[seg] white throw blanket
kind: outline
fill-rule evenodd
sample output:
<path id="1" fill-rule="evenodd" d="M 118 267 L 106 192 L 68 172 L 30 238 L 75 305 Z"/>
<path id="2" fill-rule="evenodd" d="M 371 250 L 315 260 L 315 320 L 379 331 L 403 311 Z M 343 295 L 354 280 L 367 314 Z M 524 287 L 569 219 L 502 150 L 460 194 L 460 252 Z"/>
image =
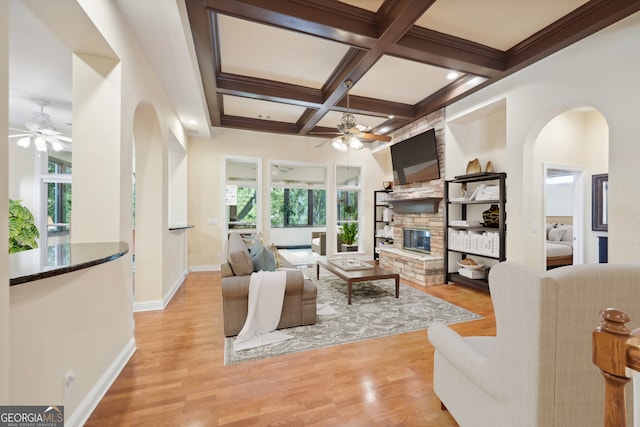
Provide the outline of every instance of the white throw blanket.
<path id="1" fill-rule="evenodd" d="M 293 336 L 282 332 L 275 331 L 281 316 L 286 284 L 286 271 L 261 271 L 251 274 L 248 298 L 248 313 L 244 326 L 236 338 L 233 345 L 235 351 L 238 351 L 274 343 L 293 338 Z"/>

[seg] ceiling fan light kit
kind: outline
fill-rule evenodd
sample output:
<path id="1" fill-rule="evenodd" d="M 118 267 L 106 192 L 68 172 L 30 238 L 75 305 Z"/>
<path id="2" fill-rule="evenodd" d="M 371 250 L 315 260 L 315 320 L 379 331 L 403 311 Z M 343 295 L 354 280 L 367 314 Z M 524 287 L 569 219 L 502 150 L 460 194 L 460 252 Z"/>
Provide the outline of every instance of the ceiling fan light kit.
<path id="1" fill-rule="evenodd" d="M 331 140 L 333 148 L 345 153 L 350 148 L 355 151 L 360 150 L 364 148 L 364 144 L 358 137 L 369 139 L 383 140 L 390 141 L 391 138 L 383 135 L 377 135 L 363 132 L 368 129 L 367 127 L 356 123 L 356 119 L 354 115 L 350 113 L 349 96 L 350 89 L 353 85 L 353 81 L 348 79 L 344 83 L 344 85 L 347 89 L 347 109 L 342 115 L 340 123 L 336 125 L 337 128 L 341 135 Z"/>
<path id="2" fill-rule="evenodd" d="M 9 138 L 19 138 L 17 144 L 24 148 L 28 148 L 33 143 L 37 151 L 46 152 L 48 148 L 47 142 L 50 144 L 52 149 L 59 152 L 65 148 L 63 141 L 71 143 L 72 139 L 64 136 L 56 130 L 49 114 L 44 113 L 44 107 L 50 104 L 48 101 L 38 99 L 34 101 L 40 106 L 40 111 L 33 114 L 30 122 L 24 123 L 27 130 L 19 129 L 13 129 L 11 130 L 27 133 L 9 135 Z"/>

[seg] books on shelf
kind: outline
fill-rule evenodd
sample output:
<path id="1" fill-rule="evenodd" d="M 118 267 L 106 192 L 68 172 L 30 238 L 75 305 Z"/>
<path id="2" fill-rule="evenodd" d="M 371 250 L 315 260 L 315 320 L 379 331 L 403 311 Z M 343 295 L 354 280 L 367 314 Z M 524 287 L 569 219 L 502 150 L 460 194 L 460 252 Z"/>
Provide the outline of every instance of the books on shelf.
<path id="1" fill-rule="evenodd" d="M 472 279 L 485 279 L 486 277 L 486 273 L 485 269 L 473 269 L 461 268 L 457 271 L 461 276 L 466 277 Z"/>
<path id="2" fill-rule="evenodd" d="M 498 200 L 500 197 L 500 190 L 499 186 L 495 185 L 485 185 L 482 190 L 478 192 L 475 198 L 476 201 L 487 200 Z"/>
<path id="3" fill-rule="evenodd" d="M 451 220 L 450 223 L 451 226 L 466 227 L 472 227 L 481 226 L 481 221 L 464 220 Z"/>
<path id="4" fill-rule="evenodd" d="M 496 231 L 484 231 L 460 230 L 448 228 L 448 249 L 494 257 L 498 257 L 500 253 L 500 234 Z"/>

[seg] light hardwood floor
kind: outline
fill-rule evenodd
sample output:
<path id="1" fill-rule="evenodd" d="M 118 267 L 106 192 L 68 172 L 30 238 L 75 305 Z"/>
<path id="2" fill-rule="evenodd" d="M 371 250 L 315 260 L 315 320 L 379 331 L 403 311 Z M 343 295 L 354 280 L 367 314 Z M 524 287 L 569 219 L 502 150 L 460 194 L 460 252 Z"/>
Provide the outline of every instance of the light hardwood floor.
<path id="1" fill-rule="evenodd" d="M 224 336 L 221 315 L 220 274 L 213 272 L 190 273 L 165 311 L 135 313 L 137 351 L 90 418 L 86 426 L 368 426 L 457 426 L 447 411 L 440 410 L 440 404 L 432 389 L 433 349 L 424 330 L 228 366 L 223 365 Z M 484 319 L 453 325 L 463 335 L 495 335 L 495 320 L 489 294 L 454 285 L 426 288 L 430 293 L 482 315 Z"/>

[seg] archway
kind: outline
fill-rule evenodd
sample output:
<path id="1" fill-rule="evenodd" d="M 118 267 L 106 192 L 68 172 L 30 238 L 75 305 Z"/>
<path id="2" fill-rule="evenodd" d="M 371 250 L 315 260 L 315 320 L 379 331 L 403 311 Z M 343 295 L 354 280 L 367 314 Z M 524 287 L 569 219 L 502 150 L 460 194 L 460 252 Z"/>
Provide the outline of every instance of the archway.
<path id="1" fill-rule="evenodd" d="M 163 297 L 163 262 L 164 232 L 167 226 L 167 214 L 166 185 L 163 172 L 166 167 L 165 150 L 162 138 L 158 116 L 153 106 L 147 103 L 139 103 L 134 115 L 134 147 L 135 152 L 134 169 L 135 174 L 134 227 L 134 258 L 135 262 L 134 275 L 134 309 L 139 310 L 148 309 L 149 305 L 155 306 Z"/>
<path id="2" fill-rule="evenodd" d="M 591 192 L 591 175 L 608 172 L 609 128 L 606 120 L 602 114 L 593 108 L 582 107 L 564 111 L 547 121 L 535 138 L 531 157 L 523 159 L 532 166 L 534 182 L 539 184 L 534 192 L 534 201 L 532 207 L 540 221 L 540 248 L 542 269 L 577 263 L 598 263 L 598 233 L 591 230 L 592 201 Z"/>

